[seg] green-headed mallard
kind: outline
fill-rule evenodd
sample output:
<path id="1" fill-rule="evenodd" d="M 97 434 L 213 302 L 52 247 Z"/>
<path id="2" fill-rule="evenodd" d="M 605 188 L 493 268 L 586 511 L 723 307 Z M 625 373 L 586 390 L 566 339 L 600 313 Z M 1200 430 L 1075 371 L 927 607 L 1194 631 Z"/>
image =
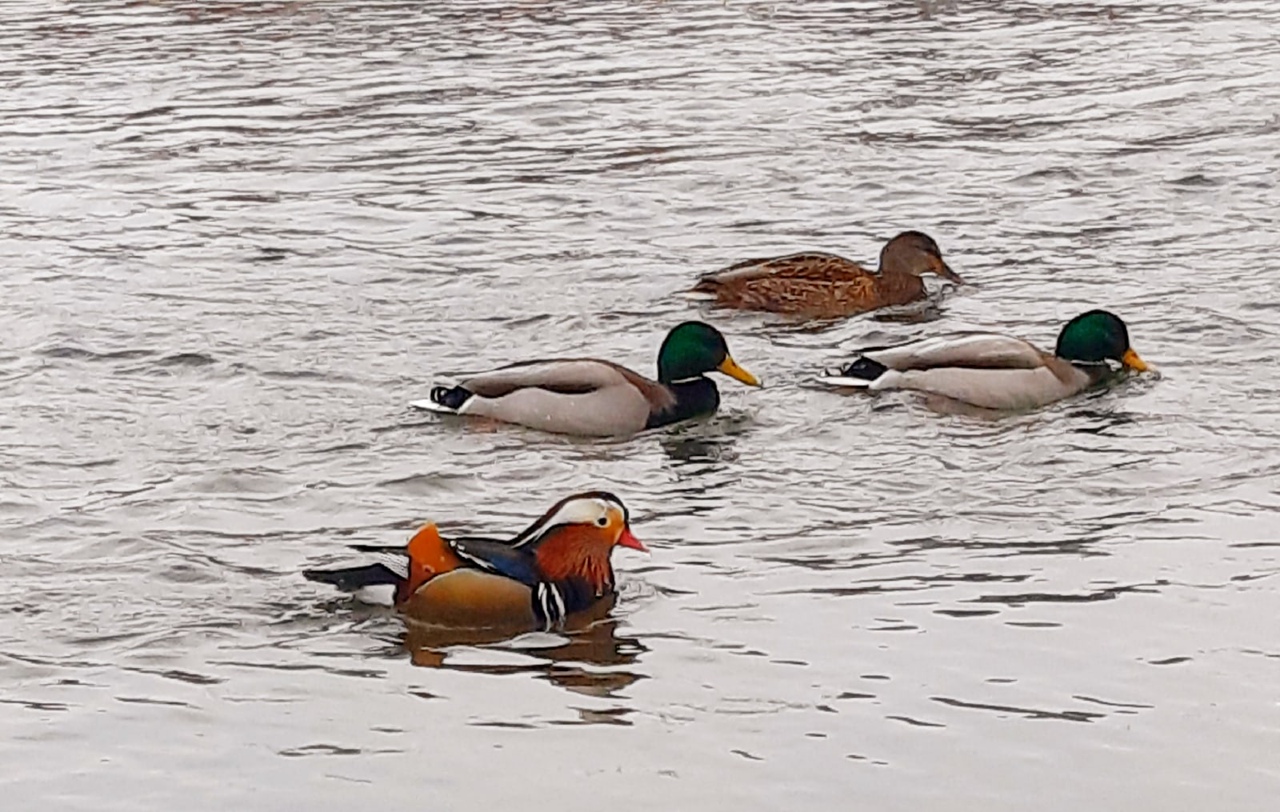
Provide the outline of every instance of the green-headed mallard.
<path id="1" fill-rule="evenodd" d="M 589 611 L 602 602 L 611 602 L 616 592 L 610 553 L 618 546 L 645 551 L 645 546 L 630 532 L 628 511 L 616 495 L 596 490 L 565 497 L 515 538 L 504 540 L 471 537 L 444 540 L 433 523 L 422 527 L 404 548 L 356 547 L 358 551 L 374 555 L 374 563 L 353 567 L 303 571 L 304 577 L 377 600 L 377 589 L 390 589 L 390 603 L 410 618 L 437 626 L 506 629 L 514 633 L 558 626 L 573 615 Z"/>
<path id="2" fill-rule="evenodd" d="M 1127 326 L 1118 316 L 1104 310 L 1092 310 L 1074 318 L 1062 328 L 1052 355 L 1021 339 L 993 333 L 965 333 L 861 351 L 852 363 L 822 379 L 832 385 L 880 390 L 907 389 L 938 395 L 978 407 L 997 410 L 1033 409 L 1078 393 L 1101 381 L 1113 370 L 1111 363 L 1140 373 L 1150 368 L 1130 346 Z"/>
<path id="3" fill-rule="evenodd" d="M 587 358 L 523 361 L 471 377 L 455 387 L 434 386 L 429 401 L 414 401 L 413 407 L 444 413 L 483 417 L 550 432 L 591 436 L 622 436 L 715 412 L 719 404 L 718 388 L 704 373 L 718 370 L 750 386 L 760 386 L 758 379 L 731 359 L 724 336 L 709 324 L 690 321 L 672 328 L 659 349 L 657 382 L 610 361 Z"/>
<path id="4" fill-rule="evenodd" d="M 747 260 L 700 278 L 692 292 L 712 293 L 718 306 L 792 314 L 815 318 L 832 318 L 853 315 L 885 307 L 908 304 L 925 298 L 926 290 L 921 275 L 931 273 L 958 284 L 964 282 L 942 258 L 938 245 L 932 238 L 918 231 L 906 231 L 892 238 L 881 250 L 878 271 L 870 271 L 847 259 L 827 253 L 799 253 L 775 258 Z"/>

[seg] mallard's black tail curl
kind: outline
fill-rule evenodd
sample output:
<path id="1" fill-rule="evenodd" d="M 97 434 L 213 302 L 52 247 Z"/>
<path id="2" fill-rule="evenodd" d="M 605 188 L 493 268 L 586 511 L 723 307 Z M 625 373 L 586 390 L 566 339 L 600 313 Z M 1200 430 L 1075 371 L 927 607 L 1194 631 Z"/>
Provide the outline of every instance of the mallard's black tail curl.
<path id="1" fill-rule="evenodd" d="M 840 371 L 840 376 L 868 381 L 874 381 L 889 370 L 885 365 L 864 356 L 858 358 Z"/>
<path id="2" fill-rule="evenodd" d="M 432 401 L 450 410 L 457 411 L 472 397 L 473 393 L 461 386 L 448 387 L 436 386 L 431 389 L 429 396 Z"/>

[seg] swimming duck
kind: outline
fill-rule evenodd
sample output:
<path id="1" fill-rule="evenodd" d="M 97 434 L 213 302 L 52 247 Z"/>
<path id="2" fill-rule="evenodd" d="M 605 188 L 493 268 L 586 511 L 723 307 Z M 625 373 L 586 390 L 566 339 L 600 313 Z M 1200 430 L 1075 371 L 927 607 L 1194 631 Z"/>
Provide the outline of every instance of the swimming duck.
<path id="1" fill-rule="evenodd" d="M 349 593 L 391 586 L 393 605 L 411 619 L 437 626 L 473 628 L 499 628 L 521 631 L 557 627 L 572 615 L 592 609 L 597 603 L 614 599 L 615 583 L 610 557 L 615 546 L 648 551 L 630 531 L 628 510 L 617 496 L 601 490 L 567 496 L 510 541 L 481 538 L 442 539 L 434 523 L 423 526 L 404 548 L 354 546 L 358 551 L 375 554 L 376 563 L 339 569 L 305 570 L 302 574 L 309 580 L 329 584 Z"/>
<path id="2" fill-rule="evenodd" d="M 749 386 L 760 386 L 758 379 L 731 359 L 724 336 L 709 324 L 690 321 L 672 328 L 660 348 L 657 363 L 657 382 L 615 363 L 591 358 L 538 360 L 515 363 L 471 378 L 454 387 L 434 386 L 429 400 L 410 403 L 413 407 L 444 413 L 484 417 L 550 432 L 591 436 L 622 436 L 715 412 L 719 404 L 718 388 L 704 373 L 717 370 Z"/>
<path id="3" fill-rule="evenodd" d="M 843 257 L 826 253 L 807 252 L 772 258 L 747 260 L 701 277 L 691 291 L 714 294 L 716 304 L 727 307 L 793 314 L 814 318 L 832 318 L 853 315 L 885 307 L 908 304 L 925 298 L 926 290 L 921 276 L 928 272 L 960 285 L 964 280 L 943 260 L 937 243 L 923 232 L 907 231 L 894 237 L 881 249 L 878 272 L 870 271 Z"/>
<path id="4" fill-rule="evenodd" d="M 862 351 L 852 363 L 822 380 L 832 385 L 880 390 L 909 389 L 942 396 L 985 409 L 1014 410 L 1037 408 L 1083 391 L 1113 373 L 1112 361 L 1121 368 L 1141 372 L 1151 369 L 1131 347 L 1127 327 L 1118 316 L 1103 310 L 1091 310 L 1070 320 L 1060 332 L 1052 355 L 1019 338 L 989 333 L 965 333 Z"/>

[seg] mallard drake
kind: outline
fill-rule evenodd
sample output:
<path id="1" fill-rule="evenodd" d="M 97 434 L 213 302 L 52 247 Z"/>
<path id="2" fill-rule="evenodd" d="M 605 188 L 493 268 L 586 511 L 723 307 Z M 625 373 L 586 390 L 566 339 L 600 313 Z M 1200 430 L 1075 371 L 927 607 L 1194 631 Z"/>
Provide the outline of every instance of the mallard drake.
<path id="1" fill-rule="evenodd" d="M 1122 368 L 1140 372 L 1151 369 L 1131 347 L 1127 327 L 1118 316 L 1103 310 L 1091 310 L 1072 319 L 1062 328 L 1052 355 L 1021 339 L 993 333 L 965 333 L 862 351 L 852 363 L 822 379 L 832 385 L 876 390 L 905 389 L 926 392 L 985 409 L 1014 410 L 1037 408 L 1086 390 L 1113 372 L 1112 361 Z"/>
<path id="2" fill-rule="evenodd" d="M 628 510 L 617 496 L 601 490 L 567 496 L 509 541 L 481 538 L 443 539 L 434 524 L 424 525 L 404 548 L 354 546 L 356 550 L 377 556 L 374 564 L 337 569 L 305 570 L 302 574 L 309 580 L 329 584 L 349 593 L 391 586 L 393 605 L 411 619 L 438 626 L 470 628 L 500 628 L 518 631 L 556 627 L 573 614 L 590 610 L 601 601 L 611 601 L 616 589 L 610 554 L 616 546 L 648 551 L 630 531 Z"/>
<path id="3" fill-rule="evenodd" d="M 692 321 L 679 324 L 668 333 L 658 353 L 657 382 L 615 363 L 591 358 L 523 361 L 475 376 L 454 387 L 437 386 L 430 391 L 430 400 L 410 403 L 413 407 L 444 413 L 484 417 L 550 432 L 591 436 L 622 436 L 715 412 L 719 404 L 718 388 L 704 373 L 717 370 L 750 386 L 760 386 L 758 379 L 731 359 L 724 336 L 711 325 Z"/>
<path id="4" fill-rule="evenodd" d="M 894 237 L 881 249 L 878 271 L 870 271 L 843 257 L 826 253 L 807 252 L 772 258 L 747 260 L 701 277 L 691 291 L 714 294 L 717 306 L 801 315 L 813 318 L 832 318 L 853 315 L 885 307 L 908 304 L 925 298 L 926 290 L 921 276 L 928 272 L 960 285 L 964 280 L 943 260 L 937 243 L 923 232 L 907 231 Z"/>

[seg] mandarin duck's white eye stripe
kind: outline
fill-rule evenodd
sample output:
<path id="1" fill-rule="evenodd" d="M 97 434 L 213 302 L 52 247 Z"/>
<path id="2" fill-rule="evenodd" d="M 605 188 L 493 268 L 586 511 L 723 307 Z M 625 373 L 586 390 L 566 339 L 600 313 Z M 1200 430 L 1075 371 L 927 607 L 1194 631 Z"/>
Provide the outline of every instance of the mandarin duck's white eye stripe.
<path id="1" fill-rule="evenodd" d="M 613 499 L 602 496 L 582 496 L 568 498 L 561 505 L 518 536 L 514 546 L 524 546 L 535 542 L 552 529 L 559 526 L 577 524 L 595 524 L 608 525 L 608 512 L 612 509 L 626 510 Z"/>
<path id="2" fill-rule="evenodd" d="M 585 498 L 571 500 L 561 507 L 552 517 L 550 524 L 588 524 L 607 514 L 610 506 L 604 499 Z"/>

